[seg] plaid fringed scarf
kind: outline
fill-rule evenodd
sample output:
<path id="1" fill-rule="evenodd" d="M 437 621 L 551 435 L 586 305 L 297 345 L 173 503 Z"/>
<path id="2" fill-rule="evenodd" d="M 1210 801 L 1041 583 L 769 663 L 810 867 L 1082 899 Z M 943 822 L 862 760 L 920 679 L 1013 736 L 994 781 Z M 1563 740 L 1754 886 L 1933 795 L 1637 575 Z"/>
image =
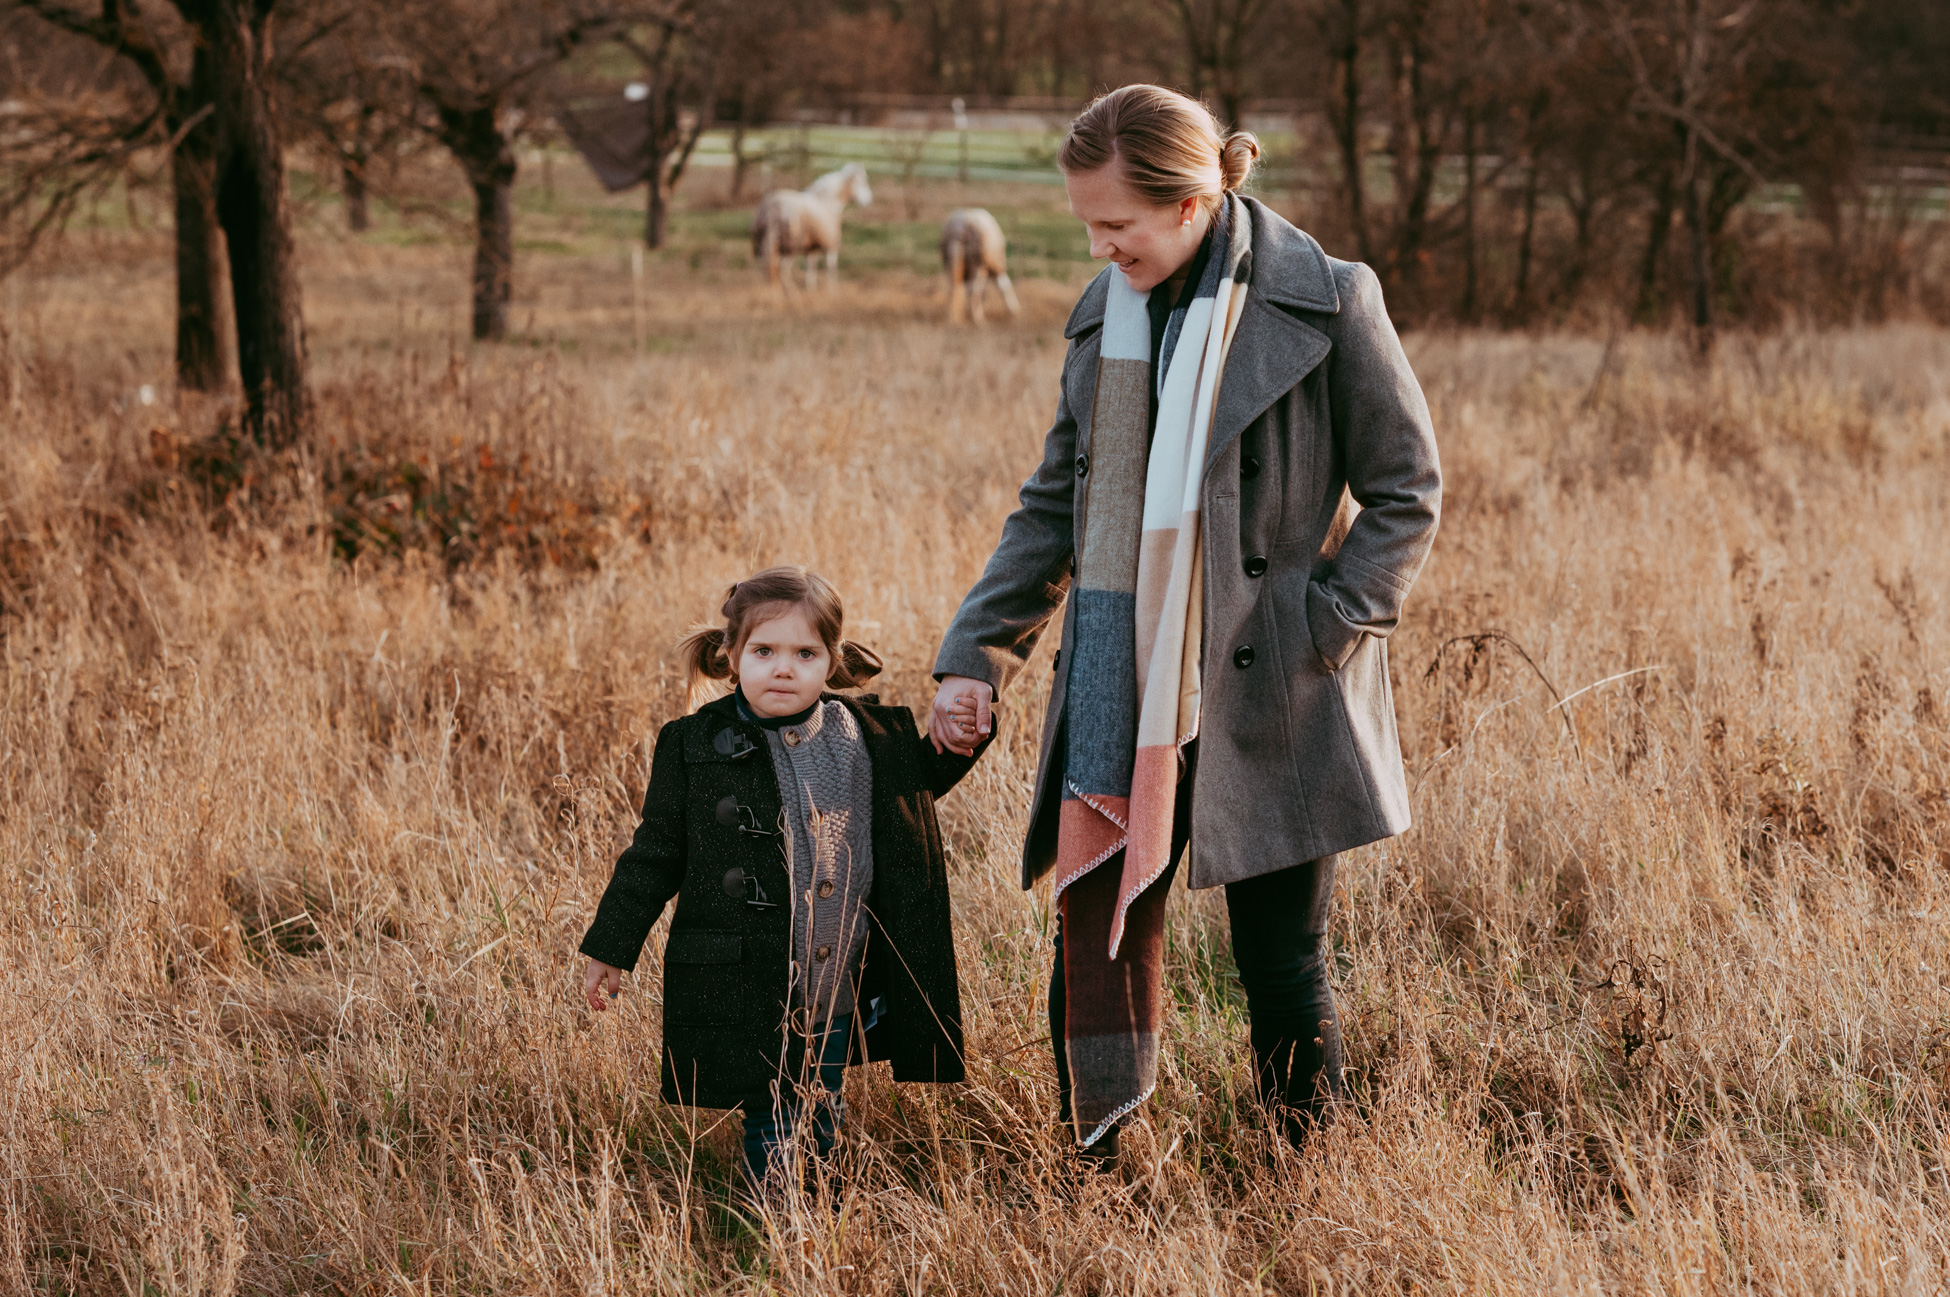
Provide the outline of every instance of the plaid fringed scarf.
<path id="1" fill-rule="evenodd" d="M 1055 889 L 1064 927 L 1065 1037 L 1078 1139 L 1088 1146 L 1156 1087 L 1166 889 L 1151 887 L 1169 866 L 1182 747 L 1196 736 L 1199 722 L 1202 603 L 1200 576 L 1200 487 L 1218 385 L 1243 309 L 1250 268 L 1250 221 L 1238 199 L 1227 196 L 1218 214 L 1209 258 L 1190 306 L 1166 325 L 1155 431 L 1149 425 L 1152 382 L 1148 300 L 1115 271 L 1109 276 L 1087 472 L 1077 484 L 1085 531 L 1077 561 L 1075 634 L 1066 697 L 1064 770 Z M 1122 871 L 1097 868 L 1122 852 Z"/>

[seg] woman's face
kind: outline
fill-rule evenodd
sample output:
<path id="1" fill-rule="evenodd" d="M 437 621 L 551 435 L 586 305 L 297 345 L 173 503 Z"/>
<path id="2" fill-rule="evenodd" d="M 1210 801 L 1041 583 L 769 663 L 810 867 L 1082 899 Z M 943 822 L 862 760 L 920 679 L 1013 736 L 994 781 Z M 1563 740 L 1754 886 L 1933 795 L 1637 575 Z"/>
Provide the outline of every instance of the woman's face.
<path id="1" fill-rule="evenodd" d="M 814 705 L 832 672 L 832 656 L 803 608 L 790 607 L 753 627 L 740 652 L 738 662 L 739 687 L 751 711 L 763 717 L 790 716 Z"/>
<path id="2" fill-rule="evenodd" d="M 1209 222 L 1196 197 L 1162 206 L 1147 201 L 1125 180 L 1121 166 L 1115 162 L 1093 171 L 1064 173 L 1071 212 L 1087 226 L 1092 258 L 1109 259 L 1119 267 L 1133 290 L 1146 293 L 1185 266 L 1197 252 Z"/>

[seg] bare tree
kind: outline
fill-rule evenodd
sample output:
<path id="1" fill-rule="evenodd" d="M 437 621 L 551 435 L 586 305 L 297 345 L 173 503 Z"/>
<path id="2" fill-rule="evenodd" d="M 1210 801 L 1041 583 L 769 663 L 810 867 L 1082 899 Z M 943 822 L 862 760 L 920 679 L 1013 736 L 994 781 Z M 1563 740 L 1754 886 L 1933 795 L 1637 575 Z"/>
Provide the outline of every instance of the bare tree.
<path id="1" fill-rule="evenodd" d="M 637 59 L 642 73 L 644 125 L 643 178 L 647 190 L 644 241 L 649 248 L 661 248 L 666 240 L 669 195 L 675 191 L 698 141 L 713 119 L 720 59 L 715 42 L 721 17 L 712 6 L 693 0 L 681 0 L 642 28 L 618 31 L 614 39 Z"/>
<path id="2" fill-rule="evenodd" d="M 1236 128 L 1242 119 L 1253 38 L 1273 7 L 1271 0 L 1169 0 L 1188 58 L 1191 94 L 1196 97 L 1215 96 L 1226 123 Z"/>
<path id="3" fill-rule="evenodd" d="M 214 132 L 216 210 L 227 250 L 239 372 L 245 399 L 245 429 L 263 445 L 286 445 L 296 439 L 309 423 L 310 401 L 301 297 L 286 194 L 282 145 L 274 103 L 272 24 L 275 0 L 176 0 L 179 11 L 197 32 L 197 59 L 207 61 L 214 110 L 207 124 Z"/>
<path id="4" fill-rule="evenodd" d="M 9 216 L 19 213 L 24 230 L 12 257 L 24 258 L 39 236 L 63 220 L 74 201 L 92 186 L 121 175 L 138 151 L 161 144 L 168 150 L 174 215 L 176 290 L 175 361 L 178 386 L 190 391 L 215 391 L 224 385 L 228 365 L 222 328 L 223 254 L 215 201 L 215 98 L 211 62 L 179 15 L 170 7 L 139 14 L 125 5 L 107 4 L 94 13 L 58 0 L 13 0 L 11 11 L 41 24 L 42 78 L 23 103 L 27 116 L 9 136 L 10 181 L 4 202 Z M 91 74 L 56 86 L 47 79 L 62 65 L 61 50 L 45 26 L 114 56 L 114 68 L 106 72 L 91 58 Z"/>
<path id="5" fill-rule="evenodd" d="M 474 197 L 476 241 L 472 286 L 472 337 L 495 341 L 505 336 L 512 293 L 513 239 L 513 184 L 517 173 L 516 142 L 534 122 L 543 78 L 582 45 L 616 31 L 625 16 L 607 0 L 390 0 L 376 17 L 390 39 L 391 53 L 410 74 L 423 110 L 419 118 L 423 128 L 450 153 L 463 170 Z"/>
<path id="6" fill-rule="evenodd" d="M 1627 5 L 1624 0 L 1603 0 L 1609 34 L 1633 79 L 1633 107 L 1668 121 L 1678 143 L 1679 163 L 1673 186 L 1689 235 L 1691 255 L 1692 319 L 1702 353 L 1711 348 L 1714 326 L 1714 235 L 1748 186 L 1763 179 L 1752 157 L 1756 140 L 1738 114 L 1728 112 L 1731 89 L 1739 83 L 1757 31 L 1756 0 L 1681 0 L 1677 3 Z"/>
<path id="7" fill-rule="evenodd" d="M 222 355 L 217 323 L 221 260 L 227 260 L 237 339 L 237 370 L 245 398 L 244 429 L 263 445 L 286 445 L 302 432 L 310 415 L 306 349 L 271 71 L 273 0 L 172 0 L 172 8 L 146 12 L 127 0 L 106 0 L 97 15 L 56 0 L 15 0 L 40 20 L 111 51 L 141 74 L 153 97 L 151 110 L 127 122 L 127 143 L 167 142 L 171 150 L 176 223 L 178 373 L 186 388 L 209 390 L 221 383 Z"/>
<path id="8" fill-rule="evenodd" d="M 338 177 L 348 229 L 362 233 L 370 227 L 370 197 L 377 165 L 393 162 L 415 133 L 411 130 L 415 87 L 403 63 L 386 49 L 383 38 L 375 38 L 356 0 L 347 0 L 339 14 L 319 26 L 300 47 L 281 49 L 278 66 L 283 111 L 297 134 L 311 142 Z"/>

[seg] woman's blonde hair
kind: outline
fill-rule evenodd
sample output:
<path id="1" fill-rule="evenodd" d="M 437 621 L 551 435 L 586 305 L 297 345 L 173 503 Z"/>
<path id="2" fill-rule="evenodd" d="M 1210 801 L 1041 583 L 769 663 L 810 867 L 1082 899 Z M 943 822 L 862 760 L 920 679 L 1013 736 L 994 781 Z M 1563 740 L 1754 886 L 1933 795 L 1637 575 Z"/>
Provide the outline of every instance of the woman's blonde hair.
<path id="1" fill-rule="evenodd" d="M 726 621 L 722 627 L 703 626 L 695 629 L 678 644 L 679 658 L 686 668 L 688 688 L 694 705 L 716 680 L 737 684 L 736 662 L 753 629 L 795 607 L 804 611 L 833 659 L 827 683 L 832 688 L 856 688 L 882 671 L 883 660 L 869 648 L 844 639 L 844 609 L 836 589 L 823 578 L 802 566 L 786 565 L 766 569 L 731 587 L 719 613 Z"/>
<path id="2" fill-rule="evenodd" d="M 1255 135 L 1239 129 L 1222 135 L 1210 111 L 1202 103 L 1167 88 L 1147 83 L 1123 86 L 1092 101 L 1073 123 L 1059 153 L 1058 164 L 1066 172 L 1089 172 L 1119 160 L 1126 179 L 1145 200 L 1164 207 L 1197 196 L 1208 212 L 1215 210 L 1222 194 L 1242 187 L 1261 152 Z"/>

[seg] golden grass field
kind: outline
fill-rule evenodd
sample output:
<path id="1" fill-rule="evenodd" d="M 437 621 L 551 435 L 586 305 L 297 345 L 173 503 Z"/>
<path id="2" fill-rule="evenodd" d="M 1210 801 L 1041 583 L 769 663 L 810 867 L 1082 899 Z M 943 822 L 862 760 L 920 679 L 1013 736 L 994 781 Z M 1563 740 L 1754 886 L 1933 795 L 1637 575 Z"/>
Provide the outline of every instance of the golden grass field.
<path id="1" fill-rule="evenodd" d="M 1166 1075 L 1113 1176 L 1080 1179 L 1068 1165 L 1045 1044 L 1048 902 L 1014 886 L 1045 673 L 1003 698 L 999 745 L 945 806 L 971 1059 L 965 1086 L 896 1088 L 879 1067 L 851 1074 L 850 1186 L 837 1214 L 803 1200 L 758 1217 L 735 1205 L 735 1116 L 667 1108 L 655 1097 L 659 928 L 617 1011 L 596 1020 L 580 1005 L 577 941 L 631 826 L 654 730 L 684 705 L 670 646 L 733 580 L 773 561 L 804 561 L 839 583 L 857 635 L 887 656 L 886 695 L 922 707 L 935 643 L 1040 451 L 1077 277 L 1027 280 L 1022 320 L 951 330 L 930 282 L 892 269 L 779 305 L 743 270 L 654 263 L 643 353 L 635 355 L 627 263 L 616 256 L 524 255 L 516 313 L 524 341 L 473 350 L 453 339 L 465 259 L 450 243 L 403 246 L 303 234 L 320 418 L 316 442 L 275 460 L 240 456 L 209 436 L 220 411 L 169 394 L 166 250 L 138 233 L 76 238 L 0 289 L 8 329 L 0 465 L 0 1287 L 15 1293 L 1937 1293 L 1950 1286 L 1950 618 L 1950 333 L 1915 327 L 1725 338 L 1709 368 L 1669 337 L 1415 333 L 1406 342 L 1433 406 L 1448 481 L 1441 533 L 1390 652 L 1417 826 L 1345 859 L 1333 928 L 1354 1104 L 1336 1127 L 1299 1155 L 1270 1141 L 1251 1097 L 1245 1024 L 1216 893 L 1174 898 Z"/>

